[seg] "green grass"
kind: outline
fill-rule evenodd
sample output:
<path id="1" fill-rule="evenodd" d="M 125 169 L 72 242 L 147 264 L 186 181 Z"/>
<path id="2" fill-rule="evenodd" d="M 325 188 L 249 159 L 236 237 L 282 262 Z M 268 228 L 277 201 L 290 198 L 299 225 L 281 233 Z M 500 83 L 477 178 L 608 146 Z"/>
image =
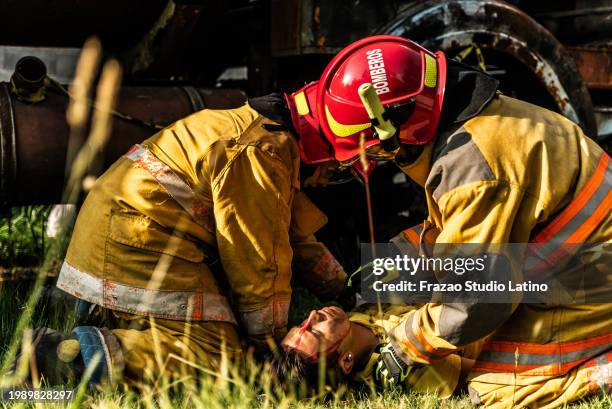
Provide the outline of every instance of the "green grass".
<path id="1" fill-rule="evenodd" d="M 27 206 L 25 207 L 14 207 L 9 209 L 0 222 L 0 266 L 9 267 L 30 267 L 39 265 L 42 262 L 47 246 L 46 238 L 44 233 L 45 223 L 49 213 L 49 206 Z"/>
<path id="2" fill-rule="evenodd" d="M 328 399 L 307 399 L 297 400 L 290 396 L 274 398 L 262 394 L 246 385 L 239 387 L 231 387 L 227 385 L 211 382 L 207 382 L 187 392 L 183 389 L 179 393 L 174 385 L 163 389 L 141 391 L 113 389 L 99 390 L 84 397 L 78 407 L 99 408 L 133 408 L 154 409 L 185 408 L 208 409 L 237 408 L 269 409 L 276 408 L 299 409 L 463 409 L 474 408 L 467 397 L 440 400 L 431 395 L 419 395 L 409 392 L 367 393 L 361 394 L 356 392 L 333 395 Z M 574 404 L 568 407 L 572 409 L 610 409 L 612 405 L 611 397 L 602 396 Z M 72 408 L 75 404 L 45 404 L 39 406 L 45 408 Z M 35 408 L 33 404 L 14 405 L 2 404 L 6 408 Z"/>
<path id="3" fill-rule="evenodd" d="M 228 408 L 363 409 L 414 409 L 418 408 L 445 409 L 461 409 L 473 407 L 466 396 L 442 401 L 433 396 L 419 395 L 409 392 L 394 392 L 380 393 L 363 388 L 349 390 L 345 387 L 333 391 L 327 390 L 318 397 L 298 400 L 293 393 L 283 391 L 262 374 L 265 369 L 252 363 L 238 373 L 230 368 L 228 376 L 217 379 L 204 375 L 196 379 L 186 377 L 175 381 L 161 376 L 148 384 L 137 387 L 124 385 L 86 391 L 82 386 L 82 393 L 75 402 L 64 404 L 29 404 L 0 402 L 1 408 L 72 408 L 81 407 L 102 409 L 111 408 L 140 408 L 147 409 L 192 408 L 201 409 Z M 3 360 L 17 328 L 20 317 L 26 316 L 28 327 L 46 326 L 65 331 L 72 329 L 71 302 L 51 291 L 42 291 L 37 303 L 28 307 L 28 301 L 32 291 L 38 291 L 40 284 L 46 282 L 50 287 L 52 280 L 44 277 L 38 282 L 32 279 L 13 282 L 3 282 L 0 291 L 0 350 Z M 2 241 L 2 266 L 27 265 L 34 269 L 58 265 L 61 260 L 66 237 L 60 242 L 53 242 L 44 236 L 44 220 L 49 209 L 45 207 L 32 207 L 12 210 L 8 218 L 0 222 L 0 237 Z M 321 305 L 303 290 L 299 289 L 295 291 L 290 319 L 294 323 L 300 321 L 306 312 Z M 612 409 L 612 396 L 602 396 L 570 406 L 575 409 Z"/>

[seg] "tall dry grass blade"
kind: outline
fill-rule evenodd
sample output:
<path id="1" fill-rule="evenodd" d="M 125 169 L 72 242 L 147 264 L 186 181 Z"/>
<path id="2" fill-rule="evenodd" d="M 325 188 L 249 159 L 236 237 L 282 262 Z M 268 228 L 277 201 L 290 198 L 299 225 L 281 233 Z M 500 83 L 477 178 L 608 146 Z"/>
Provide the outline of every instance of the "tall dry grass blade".
<path id="1" fill-rule="evenodd" d="M 165 363 L 161 351 L 161 344 L 158 331 L 155 317 L 151 316 L 150 315 L 149 320 L 151 331 L 152 338 L 153 338 L 154 356 L 155 362 L 161 374 L 165 366 Z"/>
<path id="2" fill-rule="evenodd" d="M 327 356 L 325 346 L 325 342 L 321 342 L 320 345 L 319 352 L 318 373 L 317 396 L 322 397 L 325 392 L 325 387 L 327 383 Z"/>
<path id="3" fill-rule="evenodd" d="M 193 313 L 194 305 L 195 304 L 193 299 L 189 299 L 187 305 L 187 318 L 184 324 L 183 329 L 184 336 L 185 342 L 181 342 L 181 357 L 187 360 L 195 360 L 195 356 L 191 353 L 190 349 L 191 339 L 192 322 L 191 318 Z M 183 362 L 181 365 L 181 373 L 183 377 L 188 375 L 187 367 Z"/>
<path id="4" fill-rule="evenodd" d="M 79 384 L 76 389 L 73 400 L 70 406 L 70 409 L 78 409 L 81 405 L 86 393 L 88 383 L 92 376 L 94 371 L 103 358 L 101 352 L 96 352 L 92 358 L 83 375 Z"/>
<path id="5" fill-rule="evenodd" d="M 374 225 L 371 194 L 369 182 L 369 161 L 367 158 L 367 153 L 365 143 L 365 133 L 360 133 L 360 149 L 359 156 L 364 175 L 364 184 L 366 197 L 368 218 L 368 223 L 370 238 L 370 247 L 372 260 L 376 258 L 376 250 Z M 376 292 L 378 316 L 381 320 L 383 317 L 382 304 L 380 300 L 380 294 Z"/>
<path id="6" fill-rule="evenodd" d="M 360 135 L 360 139 L 359 144 L 360 148 L 359 155 L 360 164 L 363 170 L 366 175 L 368 173 L 370 164 L 367 158 L 367 154 L 365 144 L 365 133 L 362 132 Z"/>
<path id="7" fill-rule="evenodd" d="M 89 102 L 91 91 L 97 72 L 101 56 L 101 44 L 97 38 L 93 37 L 86 40 L 80 55 L 75 74 L 75 78 L 70 86 L 69 91 L 70 99 L 66 114 L 66 118 L 70 129 L 68 144 L 65 174 L 67 181 L 71 170 L 71 165 L 84 141 L 84 134 L 89 116 Z"/>
<path id="8" fill-rule="evenodd" d="M 223 388 L 228 386 L 224 380 L 229 378 L 229 360 L 227 350 L 227 345 L 225 337 L 222 337 L 221 344 L 221 356 L 218 373 L 220 376 L 217 377 L 216 380 L 218 387 Z"/>
<path id="9" fill-rule="evenodd" d="M 119 63 L 115 60 L 109 60 L 104 66 L 99 84 L 97 88 L 96 106 L 97 108 L 94 112 L 90 134 L 87 140 L 78 153 L 72 163 L 70 172 L 65 190 L 64 203 L 75 203 L 81 193 L 83 186 L 83 180 L 87 177 L 89 173 L 97 171 L 101 164 L 101 159 L 99 156 L 107 142 L 112 128 L 112 119 L 111 112 L 115 103 L 121 79 L 121 69 Z"/>
<path id="10" fill-rule="evenodd" d="M 368 218 L 368 223 L 370 238 L 370 242 L 373 259 L 376 257 L 375 240 L 374 227 L 373 214 L 371 200 L 371 196 L 369 182 L 369 169 L 370 165 L 367 157 L 365 143 L 365 134 L 361 132 L 360 137 L 360 150 L 359 154 L 360 162 L 364 175 L 364 185 L 365 189 L 367 206 Z"/>
<path id="11" fill-rule="evenodd" d="M 4 376 L 0 377 L 0 388 L 6 388 L 16 386 L 24 383 L 27 378 L 31 356 L 33 355 L 33 331 L 27 327 L 23 332 L 21 347 L 21 353 L 16 363 L 14 372 L 9 376 Z"/>
<path id="12" fill-rule="evenodd" d="M 198 370 L 200 372 L 210 375 L 217 378 L 220 374 L 216 371 L 207 368 L 194 362 L 187 360 L 185 360 L 180 356 L 173 353 L 168 354 L 168 359 L 176 360 L 185 364 L 193 368 Z M 226 377 L 222 379 L 227 383 L 236 384 L 240 383 L 230 377 Z"/>

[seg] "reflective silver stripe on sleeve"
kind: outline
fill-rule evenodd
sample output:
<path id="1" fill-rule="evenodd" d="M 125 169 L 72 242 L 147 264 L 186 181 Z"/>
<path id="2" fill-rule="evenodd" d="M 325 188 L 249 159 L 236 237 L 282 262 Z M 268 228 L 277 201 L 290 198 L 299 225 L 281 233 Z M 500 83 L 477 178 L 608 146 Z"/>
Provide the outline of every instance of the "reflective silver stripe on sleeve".
<path id="1" fill-rule="evenodd" d="M 220 294 L 194 291 L 154 290 L 115 283 L 94 276 L 78 269 L 64 261 L 56 284 L 58 288 L 76 297 L 107 308 L 139 315 L 144 315 L 167 319 L 186 321 L 219 321 L 237 324 L 236 320 L 226 298 Z"/>
<path id="2" fill-rule="evenodd" d="M 609 350 L 612 344 L 608 343 L 579 350 L 570 352 L 563 352 L 563 349 L 557 344 L 550 344 L 550 353 L 546 354 L 534 354 L 521 352 L 519 347 L 519 353 L 513 352 L 491 351 L 483 351 L 477 359 L 481 361 L 489 361 L 497 363 L 501 363 L 523 365 L 535 365 L 540 366 L 560 364 L 560 365 L 584 360 L 597 355 L 604 351 Z"/>
<path id="3" fill-rule="evenodd" d="M 606 352 L 594 358 L 594 366 L 588 369 L 589 378 L 594 390 L 599 391 L 601 390 L 609 394 L 612 390 L 612 352 Z"/>
<path id="4" fill-rule="evenodd" d="M 203 198 L 199 197 L 195 193 L 191 187 L 170 169 L 170 167 L 161 161 L 151 153 L 148 149 L 141 145 L 137 144 L 132 147 L 124 156 L 137 164 L 149 172 L 156 180 L 168 193 L 193 219 L 198 224 L 211 233 L 215 232 L 214 218 L 211 207 L 204 202 Z"/>
<path id="5" fill-rule="evenodd" d="M 416 225 L 411 227 L 412 231 L 413 230 L 420 236 L 423 230 L 423 223 Z"/>
<path id="6" fill-rule="evenodd" d="M 246 328 L 248 335 L 257 335 L 272 334 L 274 330 L 286 327 L 288 318 L 289 300 L 275 300 L 268 303 L 265 307 L 251 311 L 241 311 L 240 316 L 243 327 Z"/>
<path id="7" fill-rule="evenodd" d="M 337 260 L 325 246 L 325 253 L 322 254 L 312 269 L 312 273 L 319 279 L 326 282 L 336 279 L 343 270 L 344 272 L 343 268 Z"/>

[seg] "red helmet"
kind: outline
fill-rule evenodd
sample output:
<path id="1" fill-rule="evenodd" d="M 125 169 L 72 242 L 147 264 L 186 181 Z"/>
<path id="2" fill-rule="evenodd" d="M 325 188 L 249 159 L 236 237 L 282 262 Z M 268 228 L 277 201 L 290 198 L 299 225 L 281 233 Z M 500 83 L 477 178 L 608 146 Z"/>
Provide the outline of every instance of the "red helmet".
<path id="1" fill-rule="evenodd" d="M 432 53 L 411 41 L 398 36 L 380 35 L 362 39 L 341 50 L 328 64 L 319 81 L 311 83 L 290 95 L 286 96 L 295 128 L 299 134 L 302 159 L 307 163 L 317 163 L 333 159 L 343 162 L 354 160 L 359 155 L 360 135 L 365 134 L 366 148 L 380 144 L 372 128 L 372 123 L 358 93 L 359 86 L 365 83 L 372 83 L 388 117 L 398 129 L 400 142 L 408 144 L 419 145 L 427 143 L 434 138 L 440 116 L 446 79 L 446 61 L 443 52 Z M 320 137 L 322 132 L 327 142 Z"/>

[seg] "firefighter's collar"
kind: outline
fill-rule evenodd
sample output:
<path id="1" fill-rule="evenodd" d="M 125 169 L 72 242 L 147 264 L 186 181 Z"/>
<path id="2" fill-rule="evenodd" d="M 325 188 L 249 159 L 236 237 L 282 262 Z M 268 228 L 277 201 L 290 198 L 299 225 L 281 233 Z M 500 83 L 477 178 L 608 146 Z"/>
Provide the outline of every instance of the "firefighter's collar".
<path id="1" fill-rule="evenodd" d="M 423 150 L 416 160 L 406 165 L 398 166 L 405 174 L 422 187 L 423 187 L 431 169 L 431 160 L 434 143 L 435 140 L 425 145 Z"/>
<path id="2" fill-rule="evenodd" d="M 448 126 L 464 122 L 478 115 L 494 97 L 499 87 L 499 81 L 493 77 L 481 71 L 455 61 L 449 60 L 447 70 L 447 80 L 440 123 L 438 127 L 438 132 L 444 132 Z"/>

